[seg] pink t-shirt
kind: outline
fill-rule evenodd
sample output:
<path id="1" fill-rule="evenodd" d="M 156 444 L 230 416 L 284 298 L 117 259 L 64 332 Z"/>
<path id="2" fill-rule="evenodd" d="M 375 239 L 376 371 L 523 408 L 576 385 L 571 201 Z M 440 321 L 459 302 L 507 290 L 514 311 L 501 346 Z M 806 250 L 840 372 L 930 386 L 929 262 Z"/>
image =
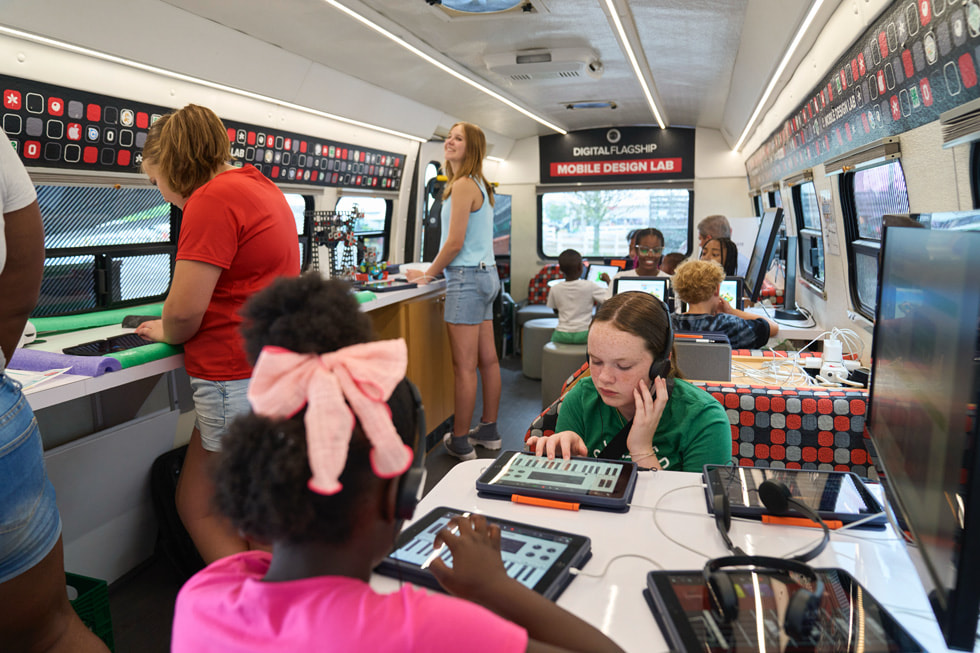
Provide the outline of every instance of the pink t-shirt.
<path id="1" fill-rule="evenodd" d="M 240 652 L 301 653 L 308 651 L 379 651 L 418 652 L 457 651 L 497 653 L 526 650 L 528 638 L 524 629 L 473 603 L 407 586 L 392 594 L 377 594 L 362 580 L 339 576 L 324 576 L 284 582 L 262 582 L 272 557 L 267 552 L 251 551 L 218 560 L 191 578 L 180 591 L 176 602 L 171 651 L 230 653 Z"/>

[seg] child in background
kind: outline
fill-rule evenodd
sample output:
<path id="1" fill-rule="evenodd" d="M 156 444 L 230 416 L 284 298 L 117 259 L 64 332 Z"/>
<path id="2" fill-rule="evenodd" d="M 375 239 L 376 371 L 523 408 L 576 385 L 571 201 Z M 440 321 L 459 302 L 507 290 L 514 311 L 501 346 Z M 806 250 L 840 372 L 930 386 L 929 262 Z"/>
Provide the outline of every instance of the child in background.
<path id="1" fill-rule="evenodd" d="M 703 246 L 700 256 L 700 260 L 704 261 L 711 260 L 718 262 L 724 270 L 727 276 L 734 276 L 737 274 L 738 256 L 738 249 L 736 244 L 730 238 L 722 237 L 718 237 L 709 239 Z"/>
<path id="2" fill-rule="evenodd" d="M 676 268 L 684 259 L 685 255 L 680 252 L 672 252 L 664 256 L 660 264 L 660 270 L 667 275 L 673 275 Z"/>
<path id="3" fill-rule="evenodd" d="M 373 569 L 391 548 L 409 506 L 399 500 L 400 478 L 410 466 L 418 429 L 415 399 L 404 375 L 408 358 L 403 340 L 373 341 L 371 324 L 344 283 L 314 275 L 279 280 L 250 299 L 243 310 L 245 349 L 256 365 L 248 395 L 254 410 L 236 419 L 225 437 L 215 476 L 215 505 L 241 532 L 272 545 L 272 553 L 251 550 L 218 560 L 191 578 L 179 593 L 175 609 L 172 644 L 173 651 L 267 652 L 350 651 L 501 651 L 550 650 L 617 651 L 619 647 L 597 630 L 507 575 L 500 557 L 501 532 L 479 515 L 454 520 L 459 534 L 443 529 L 435 538 L 452 552 L 453 568 L 437 559 L 429 569 L 452 596 L 435 595 L 406 585 L 392 594 L 378 594 L 368 585 Z"/>
<path id="4" fill-rule="evenodd" d="M 689 305 L 686 313 L 672 316 L 673 326 L 676 331 L 707 332 L 720 332 L 728 335 L 732 349 L 756 349 L 765 346 L 769 339 L 778 333 L 778 325 L 761 316 L 736 309 L 720 296 L 720 285 L 726 274 L 717 261 L 691 260 L 680 265 L 674 275 L 671 283 L 675 296 Z"/>
<path id="5" fill-rule="evenodd" d="M 617 277 L 663 277 L 670 276 L 660 270 L 660 265 L 664 248 L 664 236 L 660 230 L 653 228 L 645 228 L 636 232 L 635 237 L 636 264 L 634 268 L 618 273 Z"/>
<path id="6" fill-rule="evenodd" d="M 551 287 L 548 294 L 547 305 L 558 313 L 559 323 L 551 338 L 552 342 L 568 344 L 586 344 L 594 304 L 601 304 L 610 294 L 609 287 L 604 288 L 594 282 L 582 279 L 583 266 L 581 254 L 573 249 L 566 249 L 559 255 L 558 264 L 566 280 Z M 603 282 L 610 283 L 608 275 L 603 274 Z"/>

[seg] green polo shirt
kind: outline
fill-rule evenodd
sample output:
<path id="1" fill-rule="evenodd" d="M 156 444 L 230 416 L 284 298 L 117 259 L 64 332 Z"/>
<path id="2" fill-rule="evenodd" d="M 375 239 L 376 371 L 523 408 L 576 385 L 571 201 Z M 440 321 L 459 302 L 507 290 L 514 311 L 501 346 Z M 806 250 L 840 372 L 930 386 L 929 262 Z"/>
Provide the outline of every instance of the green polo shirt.
<path id="1" fill-rule="evenodd" d="M 653 439 L 653 446 L 663 469 L 700 472 L 705 464 L 728 464 L 732 458 L 732 439 L 729 419 L 722 405 L 705 391 L 683 380 L 677 379 Z M 617 409 L 607 406 L 598 393 L 591 378 L 585 378 L 576 384 L 565 396 L 560 405 L 555 432 L 569 430 L 581 435 L 592 456 L 597 456 L 627 423 Z M 630 460 L 627 452 L 622 459 Z"/>

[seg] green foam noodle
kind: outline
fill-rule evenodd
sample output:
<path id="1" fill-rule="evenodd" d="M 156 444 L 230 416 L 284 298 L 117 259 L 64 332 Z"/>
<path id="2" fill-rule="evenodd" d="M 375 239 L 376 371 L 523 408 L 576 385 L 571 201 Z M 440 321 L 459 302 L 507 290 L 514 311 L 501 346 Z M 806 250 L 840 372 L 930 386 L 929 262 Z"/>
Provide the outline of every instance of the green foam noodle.
<path id="1" fill-rule="evenodd" d="M 121 325 L 123 318 L 129 315 L 162 315 L 163 302 L 155 304 L 145 305 L 72 315 L 33 318 L 29 320 L 34 326 L 40 336 L 73 331 L 116 324 Z"/>
<path id="2" fill-rule="evenodd" d="M 164 343 L 154 343 L 137 347 L 113 353 L 108 356 L 119 361 L 123 369 L 136 366 L 145 363 L 166 358 L 173 355 L 182 353 L 184 348 Z"/>

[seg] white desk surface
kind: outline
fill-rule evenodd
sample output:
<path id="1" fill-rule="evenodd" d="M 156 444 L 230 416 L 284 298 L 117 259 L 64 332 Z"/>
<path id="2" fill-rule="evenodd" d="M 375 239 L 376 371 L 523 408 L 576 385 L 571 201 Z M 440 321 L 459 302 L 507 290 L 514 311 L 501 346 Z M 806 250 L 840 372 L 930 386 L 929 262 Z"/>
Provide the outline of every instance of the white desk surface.
<path id="1" fill-rule="evenodd" d="M 381 292 L 376 292 L 376 298 L 360 304 L 362 311 L 367 312 L 408 300 L 434 295 L 445 290 L 446 284 L 446 279 L 438 279 L 427 284 L 404 290 Z"/>
<path id="2" fill-rule="evenodd" d="M 798 321 L 782 320 L 776 320 L 774 313 L 777 307 L 768 307 L 763 308 L 760 304 L 755 306 L 744 308 L 745 312 L 760 315 L 772 321 L 776 322 L 779 327 L 779 332 L 776 337 L 772 340 L 776 342 L 786 339 L 799 340 L 811 340 L 821 335 L 825 330 L 818 325 L 814 326 L 805 326 L 812 324 L 811 320 Z"/>
<path id="3" fill-rule="evenodd" d="M 27 390 L 25 394 L 33 410 L 37 410 L 139 380 L 183 367 L 183 354 L 177 354 L 172 356 L 116 371 L 106 373 L 96 377 L 64 374 Z M 126 333 L 132 333 L 135 329 L 124 329 L 118 324 L 53 335 L 44 334 L 39 337 L 46 342 L 30 345 L 32 349 L 61 353 L 62 348 Z M 133 314 L 138 314 L 138 307 L 134 307 Z"/>
<path id="4" fill-rule="evenodd" d="M 701 570 L 707 558 L 729 554 L 707 510 L 700 474 L 680 472 L 640 473 L 631 510 L 626 514 L 590 510 L 570 511 L 515 504 L 508 501 L 479 498 L 474 483 L 489 462 L 483 459 L 459 463 L 424 497 L 415 513 L 418 517 L 443 506 L 590 536 L 593 555 L 582 572 L 599 575 L 614 556 L 625 554 L 644 555 L 668 569 Z M 851 573 L 929 652 L 947 650 L 903 542 L 890 527 L 883 531 L 865 530 L 834 533 L 828 546 L 811 564 L 816 567 L 840 567 Z M 656 569 L 652 563 L 639 557 L 614 560 L 602 578 L 576 577 L 558 599 L 558 604 L 601 630 L 627 651 L 667 651 L 667 644 L 643 596 L 647 572 Z M 731 531 L 732 540 L 750 554 L 784 556 L 815 544 L 821 538 L 820 530 L 734 520 Z M 379 592 L 397 591 L 398 581 L 374 574 L 370 584 Z M 654 522 L 652 509 L 662 497 L 657 513 L 660 524 L 670 536 L 705 554 L 701 556 L 670 541 Z"/>

